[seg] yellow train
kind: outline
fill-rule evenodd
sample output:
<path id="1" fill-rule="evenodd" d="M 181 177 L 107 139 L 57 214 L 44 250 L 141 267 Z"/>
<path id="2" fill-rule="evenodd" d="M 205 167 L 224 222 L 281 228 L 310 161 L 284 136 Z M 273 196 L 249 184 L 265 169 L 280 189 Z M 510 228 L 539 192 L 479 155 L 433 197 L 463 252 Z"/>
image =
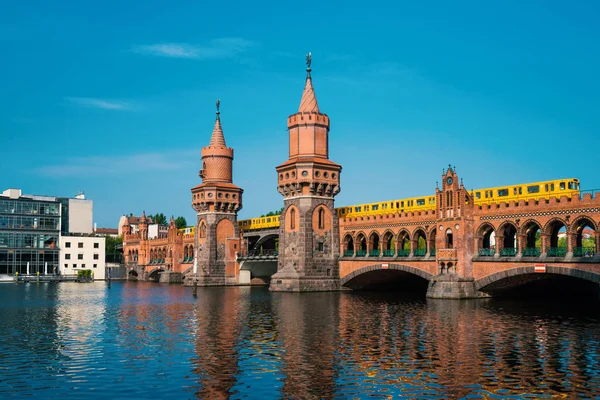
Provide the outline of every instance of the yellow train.
<path id="1" fill-rule="evenodd" d="M 195 226 L 189 226 L 191 227 L 182 228 L 178 229 L 179 234 L 182 235 L 194 235 L 195 233 Z"/>
<path id="2" fill-rule="evenodd" d="M 579 195 L 580 183 L 577 178 L 565 178 L 567 179 L 554 180 L 473 190 L 470 192 L 474 200 L 474 205 L 483 205 L 495 202 L 506 202 L 524 200 L 534 200 L 547 199 L 554 197 Z M 360 204 L 336 208 L 337 215 L 342 219 L 400 212 L 415 212 L 436 209 L 436 196 L 424 196 L 381 202 Z M 279 227 L 279 216 L 264 217 L 238 221 L 241 230 L 246 231 Z"/>

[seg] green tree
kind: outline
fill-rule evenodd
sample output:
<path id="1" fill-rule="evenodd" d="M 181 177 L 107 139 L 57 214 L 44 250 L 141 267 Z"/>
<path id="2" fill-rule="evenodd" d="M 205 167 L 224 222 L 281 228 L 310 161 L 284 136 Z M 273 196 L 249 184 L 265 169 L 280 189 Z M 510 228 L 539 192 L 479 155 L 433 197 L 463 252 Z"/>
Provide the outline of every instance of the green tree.
<path id="1" fill-rule="evenodd" d="M 266 214 L 261 215 L 260 217 L 267 217 L 281 215 L 283 211 L 284 208 L 283 207 L 280 209 L 275 211 L 271 211 Z"/>
<path id="2" fill-rule="evenodd" d="M 178 216 L 175 220 L 175 224 L 179 230 L 180 229 L 187 227 L 187 223 L 186 219 L 182 216 Z"/>
<path id="3" fill-rule="evenodd" d="M 167 225 L 167 217 L 162 213 L 156 213 L 158 214 L 150 215 L 149 216 L 155 224 L 163 225 Z"/>
<path id="4" fill-rule="evenodd" d="M 108 255 L 112 255 L 117 253 L 117 248 L 116 250 L 117 245 L 122 244 L 123 240 L 122 236 L 117 237 L 107 236 L 105 238 L 105 253 Z"/>

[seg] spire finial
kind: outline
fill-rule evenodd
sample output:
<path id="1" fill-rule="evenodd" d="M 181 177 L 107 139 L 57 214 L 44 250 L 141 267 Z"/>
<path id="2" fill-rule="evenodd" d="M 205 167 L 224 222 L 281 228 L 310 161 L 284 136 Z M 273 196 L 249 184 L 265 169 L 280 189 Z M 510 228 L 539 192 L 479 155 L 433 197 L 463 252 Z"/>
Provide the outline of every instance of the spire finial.
<path id="1" fill-rule="evenodd" d="M 307 72 L 309 73 L 311 72 L 311 68 L 312 58 L 311 52 L 308 52 L 307 56 L 306 54 L 306 58 Z"/>
<path id="2" fill-rule="evenodd" d="M 220 111 L 220 99 L 217 99 L 216 102 L 216 111 L 217 119 L 219 119 Z"/>

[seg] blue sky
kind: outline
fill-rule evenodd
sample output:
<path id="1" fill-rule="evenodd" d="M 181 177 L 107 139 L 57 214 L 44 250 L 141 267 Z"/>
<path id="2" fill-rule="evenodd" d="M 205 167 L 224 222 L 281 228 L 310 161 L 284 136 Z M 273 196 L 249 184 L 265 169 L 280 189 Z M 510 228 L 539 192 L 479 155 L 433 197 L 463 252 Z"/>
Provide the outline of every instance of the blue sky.
<path id="1" fill-rule="evenodd" d="M 208 144 L 214 121 L 214 101 L 220 97 L 223 127 L 228 145 L 235 148 L 234 181 L 245 190 L 242 219 L 282 207 L 274 167 L 287 159 L 286 119 L 299 105 L 305 77 L 304 55 L 310 50 L 313 55 L 313 79 L 320 109 L 331 117 L 330 158 L 343 166 L 341 192 L 336 199 L 338 206 L 432 194 L 443 167 L 453 163 L 468 188 L 476 188 L 568 177 L 580 177 L 583 189 L 600 188 L 596 157 L 599 146 L 600 3 L 593 1 L 407 1 L 371 2 L 203 1 L 52 1 L 3 1 L 0 6 L 0 114 L 1 188 L 20 187 L 27 193 L 70 196 L 82 190 L 95 202 L 94 218 L 100 227 L 115 227 L 121 213 L 159 212 L 184 216 L 193 224 L 190 189 L 199 183 L 200 149 Z"/>

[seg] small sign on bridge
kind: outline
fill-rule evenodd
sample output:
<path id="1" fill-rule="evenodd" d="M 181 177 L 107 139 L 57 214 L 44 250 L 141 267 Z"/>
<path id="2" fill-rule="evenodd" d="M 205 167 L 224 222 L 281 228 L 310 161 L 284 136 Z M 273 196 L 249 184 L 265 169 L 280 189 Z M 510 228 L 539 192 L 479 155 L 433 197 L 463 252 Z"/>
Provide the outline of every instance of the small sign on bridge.
<path id="1" fill-rule="evenodd" d="M 534 264 L 534 272 L 537 273 L 545 273 L 546 271 L 546 264 Z"/>
<path id="2" fill-rule="evenodd" d="M 382 269 L 387 269 L 389 268 L 389 264 L 387 263 L 382 263 Z"/>

